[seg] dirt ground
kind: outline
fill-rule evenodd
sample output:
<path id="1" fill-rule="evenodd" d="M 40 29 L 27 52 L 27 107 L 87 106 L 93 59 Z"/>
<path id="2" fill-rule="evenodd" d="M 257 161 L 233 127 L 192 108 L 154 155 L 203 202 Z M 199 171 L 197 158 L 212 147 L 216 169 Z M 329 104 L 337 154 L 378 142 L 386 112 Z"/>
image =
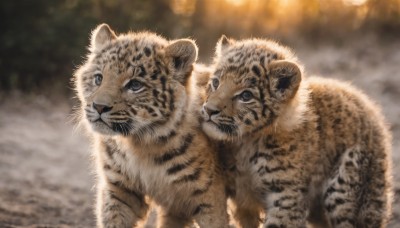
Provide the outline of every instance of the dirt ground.
<path id="1" fill-rule="evenodd" d="M 55 102 L 41 96 L 27 98 L 22 94 L 0 98 L 0 227 L 91 227 L 95 225 L 93 212 L 94 196 L 94 178 L 90 153 L 90 146 L 86 136 L 74 130 L 74 125 L 68 120 L 71 112 L 70 102 L 67 98 L 63 101 Z M 318 45 L 314 47 L 307 45 L 300 45 L 294 48 L 300 59 L 304 64 L 308 75 L 314 74 L 351 81 L 355 85 L 363 90 L 373 99 L 380 103 L 393 132 L 393 167 L 395 194 L 393 217 L 389 227 L 400 227 L 400 156 L 400 75 L 399 71 L 400 57 L 400 42 L 381 45 L 382 41 L 378 42 L 371 39 L 355 43 L 344 43 L 339 46 L 327 45 Z"/>

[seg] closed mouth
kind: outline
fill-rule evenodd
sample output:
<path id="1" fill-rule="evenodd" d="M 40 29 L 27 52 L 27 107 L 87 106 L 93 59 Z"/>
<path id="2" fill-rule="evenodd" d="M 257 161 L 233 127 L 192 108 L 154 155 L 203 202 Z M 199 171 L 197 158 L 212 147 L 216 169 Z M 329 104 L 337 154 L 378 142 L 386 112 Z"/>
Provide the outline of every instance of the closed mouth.
<path id="1" fill-rule="evenodd" d="M 99 122 L 104 124 L 110 127 L 100 116 L 99 118 L 93 121 L 91 121 L 89 122 L 95 123 Z"/>
<path id="2" fill-rule="evenodd" d="M 112 130 L 114 130 L 112 126 L 113 125 L 111 125 L 107 123 L 106 123 L 101 117 L 93 121 L 89 121 L 93 124 L 101 124 L 106 126 Z"/>
<path id="3" fill-rule="evenodd" d="M 215 125 L 217 128 L 219 124 L 215 122 L 212 120 L 211 119 L 211 118 L 207 120 L 204 122 L 209 123 Z"/>
<path id="4" fill-rule="evenodd" d="M 90 121 L 91 123 L 96 124 L 103 124 L 109 128 L 113 131 L 117 133 L 119 133 L 125 136 L 128 135 L 129 135 L 131 128 L 132 130 L 131 122 L 117 123 L 111 123 L 109 124 L 105 122 L 102 118 L 99 118 L 93 121 Z"/>
<path id="5" fill-rule="evenodd" d="M 227 134 L 234 135 L 236 133 L 237 127 L 235 125 L 225 124 L 219 124 L 215 122 L 210 119 L 205 122 L 208 123 L 213 124 L 216 128 L 222 132 Z"/>

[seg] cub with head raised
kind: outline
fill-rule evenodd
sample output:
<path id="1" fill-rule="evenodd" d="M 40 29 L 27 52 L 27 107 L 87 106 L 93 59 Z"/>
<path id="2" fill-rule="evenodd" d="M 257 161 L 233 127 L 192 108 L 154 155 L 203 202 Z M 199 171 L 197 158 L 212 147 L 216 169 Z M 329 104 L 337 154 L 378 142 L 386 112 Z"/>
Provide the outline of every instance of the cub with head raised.
<path id="1" fill-rule="evenodd" d="M 236 205 L 234 215 L 241 227 L 258 227 L 260 220 L 260 212 L 266 211 L 264 227 L 306 227 L 306 218 L 315 225 L 339 227 L 385 227 L 391 211 L 391 136 L 379 109 L 361 92 L 348 84 L 333 80 L 318 78 L 305 78 L 300 64 L 290 51 L 274 42 L 260 39 L 236 41 L 222 37 L 218 44 L 216 57 L 207 91 L 207 97 L 202 110 L 204 131 L 212 138 L 224 141 L 231 149 L 220 152 L 236 160 L 229 170 L 234 177 L 235 186 L 231 196 Z"/>
<path id="2" fill-rule="evenodd" d="M 201 105 L 195 86 L 191 79 L 193 65 L 197 57 L 197 48 L 193 41 L 186 39 L 168 41 L 152 33 L 130 33 L 117 36 L 105 23 L 95 29 L 92 35 L 90 53 L 86 62 L 76 72 L 76 91 L 81 102 L 80 106 L 82 121 L 89 128 L 94 139 L 98 178 L 97 207 L 97 222 L 99 227 L 135 227 L 147 214 L 149 199 L 160 206 L 159 216 L 160 220 L 159 227 L 184 227 L 194 219 L 201 227 L 227 227 L 228 223 L 225 192 L 222 177 L 217 167 L 217 157 L 214 149 L 200 129 L 198 109 Z"/>

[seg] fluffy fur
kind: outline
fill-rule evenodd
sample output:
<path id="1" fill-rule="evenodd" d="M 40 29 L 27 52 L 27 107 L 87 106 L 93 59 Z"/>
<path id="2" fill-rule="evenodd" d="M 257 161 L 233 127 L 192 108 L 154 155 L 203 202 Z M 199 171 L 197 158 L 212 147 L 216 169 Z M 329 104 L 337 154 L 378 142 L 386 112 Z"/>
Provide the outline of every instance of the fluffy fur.
<path id="1" fill-rule="evenodd" d="M 168 41 L 152 33 L 130 33 L 116 36 L 107 24 L 97 26 L 92 35 L 90 53 L 86 62 L 77 71 L 75 77 L 77 94 L 81 102 L 80 106 L 82 121 L 93 135 L 95 147 L 94 154 L 97 161 L 98 186 L 97 199 L 97 223 L 99 227 L 135 227 L 146 217 L 149 202 L 153 201 L 160 206 L 158 227 L 184 227 L 194 220 L 202 227 L 228 227 L 225 191 L 221 174 L 217 166 L 218 162 L 215 150 L 207 138 L 200 130 L 198 108 L 201 104 L 196 93 L 196 85 L 191 79 L 193 64 L 197 57 L 197 48 L 193 41 L 187 39 Z"/>
<path id="2" fill-rule="evenodd" d="M 267 212 L 263 227 L 305 227 L 308 219 L 311 224 L 322 227 L 385 227 L 391 212 L 391 136 L 379 109 L 365 94 L 348 84 L 337 81 L 320 78 L 304 78 L 302 68 L 293 54 L 286 48 L 272 41 L 257 39 L 235 41 L 222 37 L 217 46 L 217 52 L 206 94 L 206 100 L 202 110 L 204 131 L 212 138 L 224 141 L 225 145 L 221 152 L 229 161 L 226 169 L 232 178 L 233 189 L 230 191 L 236 208 L 234 214 L 239 226 L 246 228 L 259 227 L 261 212 Z"/>

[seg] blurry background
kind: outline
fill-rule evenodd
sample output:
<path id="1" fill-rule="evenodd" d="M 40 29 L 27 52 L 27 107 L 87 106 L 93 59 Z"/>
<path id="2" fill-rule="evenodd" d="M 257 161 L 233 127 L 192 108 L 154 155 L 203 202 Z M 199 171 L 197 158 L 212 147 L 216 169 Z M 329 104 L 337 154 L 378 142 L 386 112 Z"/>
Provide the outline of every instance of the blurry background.
<path id="1" fill-rule="evenodd" d="M 314 74 L 350 81 L 364 91 L 381 105 L 393 132 L 393 153 L 396 199 L 391 227 L 398 227 L 400 223 L 400 167 L 400 101 L 400 0 L 131 0 L 20 0 L 16 1 L 0 1 L 0 227 L 11 225 L 56 226 L 65 225 L 86 227 L 95 225 L 92 211 L 94 188 L 94 178 L 88 140 L 84 135 L 73 130 L 73 124 L 68 121 L 74 100 L 70 82 L 73 72 L 85 59 L 91 30 L 101 23 L 107 23 L 118 33 L 143 30 L 153 31 L 170 39 L 188 37 L 195 39 L 200 49 L 199 60 L 204 63 L 211 63 L 215 44 L 222 34 L 235 38 L 263 37 L 274 39 L 292 48 L 299 57 L 309 75 Z"/>

